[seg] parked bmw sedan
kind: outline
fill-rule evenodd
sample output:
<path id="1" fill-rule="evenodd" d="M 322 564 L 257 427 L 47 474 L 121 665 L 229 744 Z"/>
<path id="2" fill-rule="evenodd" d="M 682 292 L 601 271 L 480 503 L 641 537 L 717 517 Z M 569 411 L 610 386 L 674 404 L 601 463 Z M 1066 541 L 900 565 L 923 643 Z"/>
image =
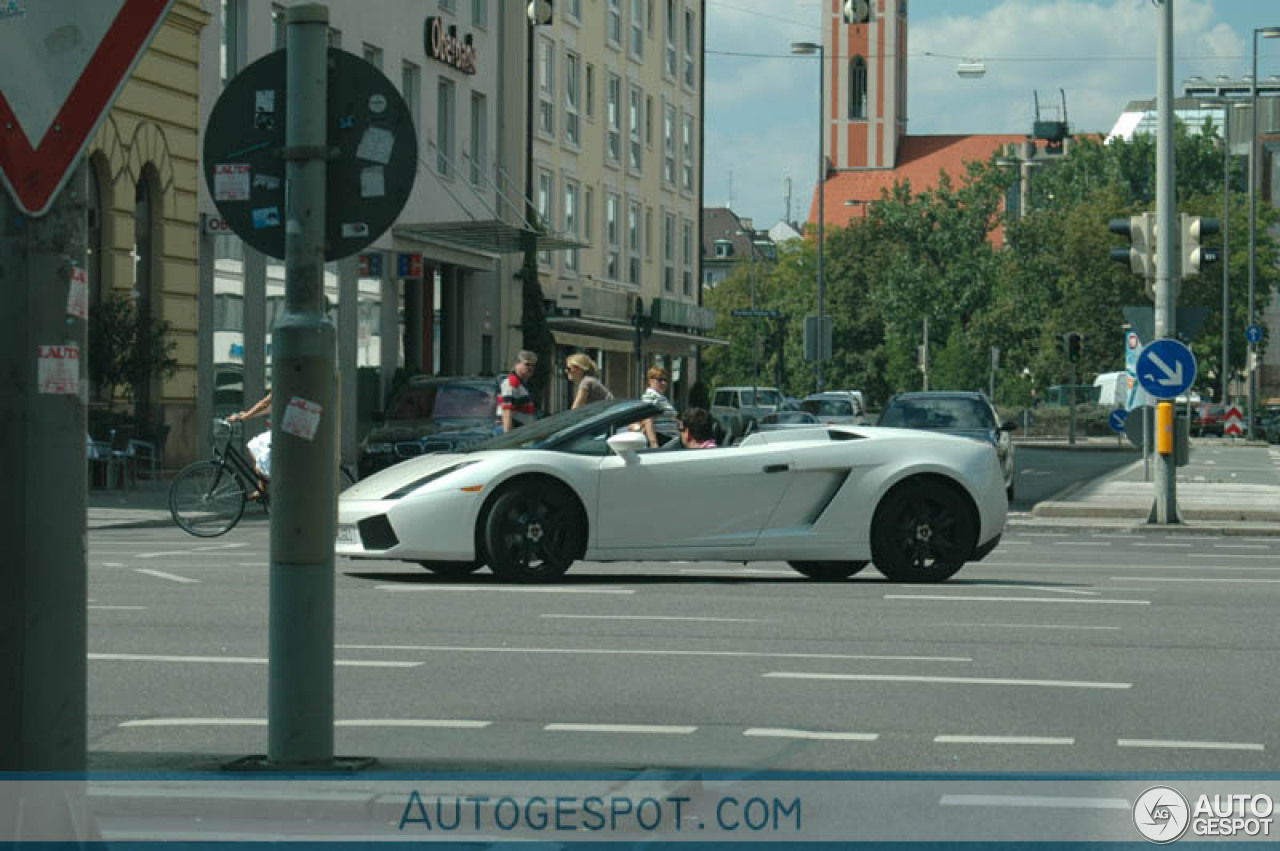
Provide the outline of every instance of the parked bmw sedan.
<path id="1" fill-rule="evenodd" d="M 504 581 L 545 581 L 559 577 L 576 561 L 785 561 L 805 576 L 827 580 L 848 577 L 872 562 L 894 582 L 945 581 L 968 561 L 981 559 L 998 544 L 1008 514 L 1002 475 L 994 453 L 972 440 L 902 430 L 830 426 L 758 432 L 729 447 L 684 450 L 677 441 L 651 450 L 643 434 L 628 427 L 659 412 L 642 400 L 610 400 L 555 414 L 462 452 L 416 457 L 360 481 L 339 497 L 337 553 L 350 557 L 412 561 L 438 574 L 461 576 L 487 565 Z"/>
<path id="2" fill-rule="evenodd" d="M 1014 495 L 1014 449 L 1010 432 L 1018 427 L 1015 421 L 1011 420 L 1002 424 L 994 407 L 984 393 L 961 391 L 925 391 L 898 394 L 890 400 L 879 417 L 877 426 L 928 430 L 976 439 L 991 444 L 999 460 L 1008 500 L 1012 500 Z"/>

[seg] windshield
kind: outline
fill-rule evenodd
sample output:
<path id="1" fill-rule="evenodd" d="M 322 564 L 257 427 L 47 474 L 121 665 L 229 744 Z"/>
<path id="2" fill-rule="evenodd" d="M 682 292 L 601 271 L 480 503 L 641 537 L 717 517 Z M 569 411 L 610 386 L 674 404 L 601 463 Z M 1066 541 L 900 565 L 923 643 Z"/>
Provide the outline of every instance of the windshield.
<path id="1" fill-rule="evenodd" d="M 478 384 L 432 384 L 427 386 L 406 387 L 399 395 L 389 409 L 387 419 L 393 421 L 436 419 L 477 419 L 494 417 L 496 409 L 496 385 L 491 387 Z"/>
<path id="2" fill-rule="evenodd" d="M 601 427 L 625 424 L 643 419 L 659 412 L 655 406 L 636 400 L 615 400 L 593 402 L 576 409 L 564 411 L 496 436 L 472 447 L 469 451 L 520 449 L 556 449 L 566 440 Z"/>
<path id="3" fill-rule="evenodd" d="M 742 392 L 743 404 L 747 406 L 771 406 L 780 407 L 784 400 L 782 395 L 778 390 L 760 389 L 757 391 L 746 390 Z"/>
<path id="4" fill-rule="evenodd" d="M 990 408 L 980 400 L 968 398 L 934 398 L 930 399 L 901 399 L 892 401 L 882 414 L 878 424 L 882 426 L 906 428 L 948 430 L 969 430 L 992 429 L 996 427 Z"/>

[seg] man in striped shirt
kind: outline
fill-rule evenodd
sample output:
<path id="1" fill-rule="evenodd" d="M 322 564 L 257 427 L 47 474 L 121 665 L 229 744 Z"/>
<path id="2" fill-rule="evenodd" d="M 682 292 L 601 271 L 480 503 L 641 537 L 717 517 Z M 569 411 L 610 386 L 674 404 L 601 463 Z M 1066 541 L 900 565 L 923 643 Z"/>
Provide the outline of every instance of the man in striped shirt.
<path id="1" fill-rule="evenodd" d="M 518 353 L 511 372 L 500 384 L 497 413 L 504 433 L 533 420 L 535 411 L 533 399 L 528 389 L 527 385 L 535 370 L 538 359 L 536 353 L 527 350 L 523 350 Z"/>

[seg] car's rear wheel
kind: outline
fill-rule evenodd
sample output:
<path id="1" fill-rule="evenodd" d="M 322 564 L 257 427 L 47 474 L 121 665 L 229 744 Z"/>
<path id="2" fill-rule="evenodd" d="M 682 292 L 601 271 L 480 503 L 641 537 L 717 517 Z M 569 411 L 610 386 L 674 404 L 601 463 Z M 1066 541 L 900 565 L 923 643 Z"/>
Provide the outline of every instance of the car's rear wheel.
<path id="1" fill-rule="evenodd" d="M 960 569 L 974 549 L 977 531 L 973 513 L 963 496 L 950 487 L 936 481 L 918 480 L 899 485 L 886 496 L 877 510 L 873 521 L 872 548 L 874 565 L 892 582 L 938 582 L 948 579 Z"/>
<path id="2" fill-rule="evenodd" d="M 540 483 L 524 482 L 514 484 L 498 496 L 484 520 L 483 538 L 490 568 L 500 579 L 516 582 L 532 582 L 552 580 L 563 575 L 584 550 L 586 522 L 577 500 L 561 487 Z"/>
<path id="3" fill-rule="evenodd" d="M 483 562 L 443 561 L 418 561 L 419 565 L 430 572 L 446 578 L 460 578 L 471 574 L 483 567 Z"/>
<path id="4" fill-rule="evenodd" d="M 867 565 L 868 561 L 789 561 L 788 564 L 795 570 L 808 578 L 820 581 L 835 581 L 847 578 L 857 573 Z"/>

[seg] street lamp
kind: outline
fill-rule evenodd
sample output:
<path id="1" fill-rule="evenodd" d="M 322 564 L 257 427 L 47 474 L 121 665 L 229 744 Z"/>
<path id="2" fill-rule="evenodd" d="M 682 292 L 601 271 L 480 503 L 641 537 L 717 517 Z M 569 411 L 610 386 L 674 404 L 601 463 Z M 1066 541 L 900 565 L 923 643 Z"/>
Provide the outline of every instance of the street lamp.
<path id="1" fill-rule="evenodd" d="M 1256 233 L 1257 117 L 1257 47 L 1259 33 L 1268 38 L 1280 38 L 1280 26 L 1254 28 L 1252 45 L 1251 112 L 1249 150 L 1249 197 L 1250 201 L 1249 238 L 1248 326 L 1254 325 L 1255 307 L 1256 253 Z M 1250 340 L 1247 369 L 1248 385 L 1248 437 L 1252 440 L 1255 436 L 1256 370 L 1256 344 Z"/>
<path id="2" fill-rule="evenodd" d="M 826 342 L 824 303 L 825 297 L 824 264 L 824 223 L 825 219 L 824 194 L 826 172 L 825 149 L 826 120 L 825 113 L 825 51 L 822 44 L 811 42 L 793 42 L 790 46 L 793 55 L 810 55 L 817 53 L 819 57 L 819 129 L 818 212 L 817 263 L 817 303 L 818 310 L 815 370 L 816 392 L 823 392 L 823 360 L 826 354 Z"/>

